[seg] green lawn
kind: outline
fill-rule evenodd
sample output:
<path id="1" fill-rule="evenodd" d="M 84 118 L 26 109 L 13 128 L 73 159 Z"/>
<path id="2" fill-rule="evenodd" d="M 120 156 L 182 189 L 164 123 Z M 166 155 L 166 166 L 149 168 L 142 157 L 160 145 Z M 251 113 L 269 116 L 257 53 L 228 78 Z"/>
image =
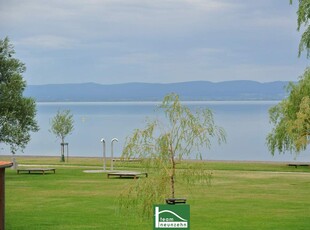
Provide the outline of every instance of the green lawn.
<path id="1" fill-rule="evenodd" d="M 181 184 L 177 184 L 177 196 L 187 197 L 191 208 L 191 229 L 206 230 L 234 229 L 238 230 L 245 229 L 309 229 L 310 223 L 310 167 L 301 167 L 296 169 L 283 164 L 207 162 L 204 167 L 213 171 L 212 187 L 196 184 L 189 189 L 184 189 Z M 128 230 L 132 229 L 139 230 L 152 229 L 152 220 L 148 221 L 139 220 L 139 217 L 133 218 L 129 215 L 118 215 L 118 195 L 130 184 L 136 182 L 132 179 L 107 179 L 106 174 L 87 174 L 82 171 L 101 165 L 100 159 L 92 158 L 72 158 L 68 165 L 60 163 L 58 158 L 18 158 L 19 163 L 28 164 L 39 164 L 56 165 L 56 174 L 39 175 L 31 174 L 23 174 L 17 175 L 15 170 L 6 169 L 6 230 L 65 229 L 115 229 Z M 138 163 L 128 163 L 126 167 L 131 168 L 138 167 Z M 116 168 L 122 167 L 117 162 Z M 182 169 L 183 164 L 177 166 Z M 6 160 L 2 156 L 1 160 Z"/>

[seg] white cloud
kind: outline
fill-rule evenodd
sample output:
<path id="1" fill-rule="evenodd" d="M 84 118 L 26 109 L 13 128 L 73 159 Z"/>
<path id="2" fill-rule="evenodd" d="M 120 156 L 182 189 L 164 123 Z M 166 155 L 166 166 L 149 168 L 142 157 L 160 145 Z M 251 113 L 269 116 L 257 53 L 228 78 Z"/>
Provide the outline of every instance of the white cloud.
<path id="1" fill-rule="evenodd" d="M 50 80 L 61 82 L 63 77 L 68 82 L 81 82 L 86 75 L 94 81 L 114 83 L 110 76 L 118 76 L 117 80 L 131 81 L 158 81 L 171 82 L 175 81 L 221 79 L 248 78 L 260 78 L 283 76 L 296 75 L 292 68 L 287 70 L 283 65 L 294 66 L 298 69 L 302 65 L 294 63 L 296 57 L 292 51 L 298 48 L 299 35 L 296 31 L 296 8 L 286 3 L 281 4 L 277 1 L 263 0 L 148 0 L 64 0 L 12 0 L 8 1 L 0 0 L 0 36 L 9 36 L 14 43 L 18 55 L 25 59 L 27 66 L 27 75 L 31 76 L 31 83 L 46 83 Z"/>
<path id="2" fill-rule="evenodd" d="M 158 54 L 154 53 L 132 52 L 134 53 L 129 53 L 121 55 L 117 57 L 112 57 L 108 58 L 108 60 L 115 64 L 128 65 L 133 65 L 137 64 L 142 65 L 148 63 L 156 62 L 156 61 L 160 60 L 161 57 Z"/>
<path id="3" fill-rule="evenodd" d="M 216 13 L 220 11 L 229 11 L 238 9 L 241 6 L 237 3 L 231 3 L 227 1 L 209 0 L 184 0 L 187 4 L 197 9 L 209 12 L 210 13 Z"/>
<path id="4" fill-rule="evenodd" d="M 293 30 L 296 28 L 296 22 L 294 21 L 290 18 L 283 16 L 276 16 L 272 17 L 271 15 L 269 16 L 263 16 L 256 18 L 255 19 L 255 26 L 258 26 L 264 28 L 282 29 L 282 30 L 289 27 Z"/>
<path id="5" fill-rule="evenodd" d="M 56 36 L 52 35 L 41 35 L 39 36 L 27 37 L 20 40 L 16 42 L 17 45 L 21 45 L 26 46 L 39 48 L 50 49 L 69 49 L 75 47 L 77 43 L 75 40 L 69 39 L 65 37 Z"/>

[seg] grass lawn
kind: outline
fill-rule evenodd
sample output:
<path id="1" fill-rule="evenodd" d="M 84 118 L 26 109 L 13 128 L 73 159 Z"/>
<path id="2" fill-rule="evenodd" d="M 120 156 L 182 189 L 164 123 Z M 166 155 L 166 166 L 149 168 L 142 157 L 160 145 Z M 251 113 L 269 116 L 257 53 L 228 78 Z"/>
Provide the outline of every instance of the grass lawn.
<path id="1" fill-rule="evenodd" d="M 23 174 L 17 175 L 15 170 L 6 169 L 6 230 L 67 229 L 100 229 L 141 230 L 152 229 L 153 220 L 147 221 L 133 218 L 129 215 L 119 215 L 117 211 L 119 194 L 131 183 L 136 183 L 133 179 L 107 178 L 106 174 L 87 174 L 82 171 L 86 169 L 94 169 L 102 164 L 99 158 L 72 158 L 68 164 L 59 163 L 59 159 L 39 157 L 34 158 L 27 157 L 18 159 L 19 164 L 40 164 L 53 165 L 56 169 L 56 174 L 39 175 L 35 174 Z M 176 190 L 179 197 L 187 197 L 191 210 L 191 229 L 196 230 L 247 229 L 309 229 L 310 223 L 310 167 L 300 167 L 296 169 L 279 163 L 251 163 L 203 162 L 205 168 L 213 171 L 212 187 L 208 187 L 198 184 L 192 186 L 189 190 L 183 188 L 181 184 L 177 184 Z M 131 168 L 137 168 L 139 163 L 129 163 L 124 167 Z M 119 162 L 115 164 L 116 169 L 120 168 Z M 182 163 L 177 166 L 182 168 Z M 6 160 L 4 156 L 0 160 Z M 141 178 L 142 181 L 149 178 Z"/>

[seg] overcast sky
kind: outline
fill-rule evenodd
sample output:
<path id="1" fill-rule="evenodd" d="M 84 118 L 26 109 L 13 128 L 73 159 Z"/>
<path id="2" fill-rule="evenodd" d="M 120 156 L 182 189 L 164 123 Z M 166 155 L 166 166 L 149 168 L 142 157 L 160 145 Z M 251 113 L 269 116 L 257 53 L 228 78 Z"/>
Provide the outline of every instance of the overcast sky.
<path id="1" fill-rule="evenodd" d="M 289 5 L 289 0 L 26 0 L 0 0 L 0 38 L 8 36 L 15 47 L 17 57 L 26 64 L 27 70 L 24 76 L 28 84 L 70 83 L 93 82 L 105 84 L 132 82 L 158 82 L 162 83 L 204 80 L 216 82 L 230 80 L 256 80 L 262 82 L 281 80 L 296 81 L 303 72 L 308 62 L 304 55 L 298 59 L 298 45 L 301 34 L 296 31 L 296 20 L 297 0 L 293 6 Z"/>

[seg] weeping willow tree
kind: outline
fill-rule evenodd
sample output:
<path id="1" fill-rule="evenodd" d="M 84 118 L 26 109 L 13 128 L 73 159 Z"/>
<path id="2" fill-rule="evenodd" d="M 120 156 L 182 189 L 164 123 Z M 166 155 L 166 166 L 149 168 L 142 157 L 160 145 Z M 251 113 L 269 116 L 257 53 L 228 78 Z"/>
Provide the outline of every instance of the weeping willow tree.
<path id="1" fill-rule="evenodd" d="M 197 175 L 195 172 L 201 164 L 197 164 L 196 167 L 184 169 L 178 171 L 176 166 L 181 160 L 189 157 L 195 154 L 197 159 L 202 159 L 202 151 L 211 147 L 212 140 L 215 139 L 220 144 L 226 141 L 226 135 L 224 129 L 215 124 L 211 110 L 207 109 L 200 109 L 193 112 L 186 106 L 182 105 L 177 94 L 170 94 L 165 96 L 159 108 L 165 114 L 165 119 L 159 119 L 149 120 L 144 129 L 136 129 L 131 136 L 127 140 L 123 152 L 123 158 L 138 158 L 142 161 L 145 168 L 152 175 L 144 180 L 137 180 L 122 196 L 121 203 L 128 207 L 135 206 L 134 210 L 140 210 L 142 215 L 150 216 L 152 204 L 162 202 L 164 198 L 176 198 L 176 176 L 182 174 L 181 178 L 186 178 Z M 211 175 L 205 170 L 199 170 L 200 177 L 207 182 Z M 127 198 L 127 202 L 123 201 Z"/>
<path id="2" fill-rule="evenodd" d="M 308 67 L 297 83 L 290 83 L 288 87 L 289 96 L 283 100 L 278 104 L 270 109 L 269 112 L 270 121 L 274 126 L 274 127 L 267 137 L 268 148 L 273 156 L 277 150 L 280 153 L 284 153 L 288 151 L 297 155 L 302 151 L 306 150 L 308 145 L 310 144 L 310 69 Z M 310 12 L 310 0 L 298 0 L 299 4 L 297 14 L 297 30 L 304 29 L 299 45 L 299 57 L 303 51 L 307 51 L 307 58 L 310 58 L 310 28 L 309 24 Z M 289 1 L 292 5 L 292 0 Z"/>
<path id="3" fill-rule="evenodd" d="M 272 131 L 267 137 L 267 143 L 270 151 L 273 156 L 276 151 L 280 153 L 284 153 L 287 151 L 297 154 L 305 150 L 310 143 L 310 69 L 308 68 L 297 84 L 291 83 L 288 88 L 289 93 L 290 93 L 288 97 L 275 106 L 271 108 L 269 112 L 270 116 L 270 121 L 275 125 Z"/>
<path id="4" fill-rule="evenodd" d="M 297 14 L 298 18 L 297 19 L 297 30 L 300 31 L 301 29 L 304 30 L 301 37 L 299 45 L 298 55 L 301 56 L 302 51 L 306 51 L 308 59 L 310 56 L 310 28 L 309 24 L 310 12 L 310 4 L 309 0 L 298 0 L 299 4 Z M 294 0 L 290 0 L 290 4 L 292 4 Z"/>

